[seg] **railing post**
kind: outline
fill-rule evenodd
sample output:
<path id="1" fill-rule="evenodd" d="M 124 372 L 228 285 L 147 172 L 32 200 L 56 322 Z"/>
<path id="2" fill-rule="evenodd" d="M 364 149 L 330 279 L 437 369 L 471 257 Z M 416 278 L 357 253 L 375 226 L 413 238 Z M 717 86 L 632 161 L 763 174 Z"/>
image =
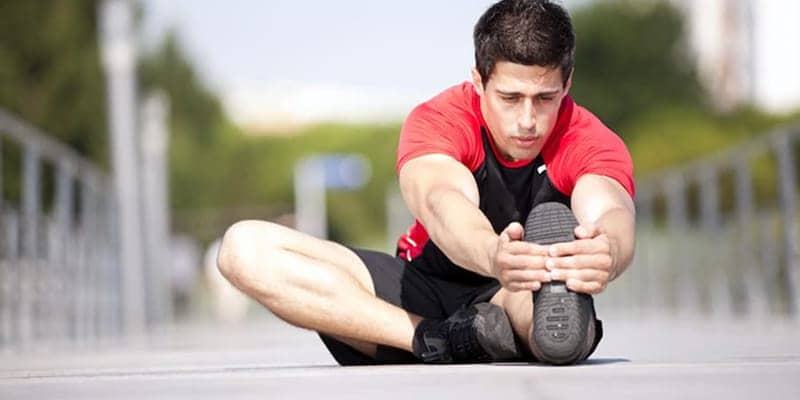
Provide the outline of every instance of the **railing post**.
<path id="1" fill-rule="evenodd" d="M 39 151 L 35 146 L 29 145 L 24 148 L 23 169 L 22 218 L 22 254 L 19 271 L 20 275 L 20 315 L 21 319 L 19 327 L 21 346 L 26 347 L 33 339 L 35 327 L 34 322 L 36 307 L 36 289 L 35 274 L 38 270 L 38 225 L 40 217 L 40 168 Z"/>
<path id="2" fill-rule="evenodd" d="M 5 226 L 5 211 L 3 205 L 4 194 L 3 175 L 3 156 L 2 137 L 0 137 L 0 349 L 10 341 L 10 329 L 13 323 L 10 303 L 11 297 L 10 293 L 12 289 L 12 268 L 8 255 L 7 241 Z"/>
<path id="3" fill-rule="evenodd" d="M 22 156 L 20 176 L 21 180 L 21 196 L 18 208 L 8 202 L 0 191 L 0 289 L 0 346 L 20 350 L 30 349 L 35 342 L 71 337 L 77 341 L 87 339 L 95 329 L 94 321 L 105 321 L 104 317 L 95 312 L 111 303 L 97 294 L 101 290 L 117 304 L 121 295 L 118 282 L 114 282 L 114 288 L 93 286 L 91 280 L 99 276 L 118 280 L 118 251 L 115 246 L 116 232 L 109 232 L 119 224 L 106 212 L 100 217 L 97 203 L 91 197 L 113 198 L 113 193 L 104 173 L 70 149 L 0 108 L 0 145 L 9 140 L 19 145 Z M 55 192 L 52 215 L 43 216 L 44 203 L 42 199 L 44 187 L 43 167 L 46 163 L 55 167 Z M 79 224 L 76 224 L 75 190 L 81 190 Z M 109 321 L 118 316 L 120 311 L 109 311 Z M 2 152 L 0 147 L 0 178 L 2 178 Z"/>
<path id="4" fill-rule="evenodd" d="M 122 316 L 122 311 L 124 308 L 123 299 L 121 295 L 123 284 L 122 280 L 123 274 L 117 255 L 112 249 L 119 249 L 119 230 L 114 228 L 117 224 L 119 214 L 116 209 L 116 205 L 113 195 L 110 191 L 103 191 L 104 195 L 101 198 L 102 214 L 107 222 L 103 227 L 103 238 L 106 250 L 103 260 L 104 264 L 112 267 L 107 269 L 106 283 L 109 297 L 111 300 L 107 306 L 106 312 L 109 331 L 117 335 L 125 332 L 124 318 Z"/>
<path id="5" fill-rule="evenodd" d="M 73 219 L 72 219 L 74 191 L 73 179 L 75 174 L 75 168 L 67 159 L 63 158 L 57 162 L 55 205 L 56 238 L 54 253 L 49 256 L 54 261 L 55 275 L 57 276 L 56 283 L 59 289 L 55 297 L 54 307 L 59 333 L 65 334 L 69 331 L 70 321 L 70 310 L 68 306 L 71 302 L 71 298 L 74 294 L 70 289 L 74 287 L 69 283 L 73 276 L 72 268 L 73 264 L 69 249 L 75 243 L 71 240 L 73 231 Z"/>
<path id="6" fill-rule="evenodd" d="M 140 166 L 144 207 L 142 208 L 145 251 L 147 291 L 147 313 L 149 322 L 168 322 L 172 314 L 170 291 L 169 272 L 171 267 L 169 253 L 169 220 L 167 170 L 168 151 L 168 101 L 164 93 L 156 92 L 146 97 L 141 108 L 141 153 Z"/>
<path id="7" fill-rule="evenodd" d="M 92 328 L 91 321 L 93 317 L 91 313 L 92 289 L 90 285 L 93 266 L 93 247 L 97 244 L 93 241 L 96 239 L 92 233 L 97 215 L 92 200 L 92 187 L 86 184 L 89 175 L 85 173 L 81 177 L 82 184 L 80 195 L 80 240 L 77 257 L 76 267 L 74 272 L 76 279 L 76 296 L 74 305 L 76 314 L 75 321 L 75 335 L 79 341 L 87 341 L 91 335 Z"/>
<path id="8" fill-rule="evenodd" d="M 795 166 L 793 150 L 793 144 L 788 135 L 780 135 L 775 138 L 774 147 L 777 154 L 779 181 L 778 185 L 780 196 L 781 222 L 782 228 L 783 255 L 788 279 L 786 283 L 790 299 L 789 305 L 791 313 L 796 316 L 800 315 L 800 265 L 798 265 L 796 247 L 797 239 L 795 225 L 797 219 L 796 208 L 797 197 L 796 192 L 797 178 L 794 171 Z"/>
<path id="9" fill-rule="evenodd" d="M 722 235 L 719 198 L 719 180 L 717 167 L 713 165 L 706 165 L 700 168 L 698 179 L 700 191 L 700 218 L 702 234 L 711 238 L 711 242 L 718 246 L 719 251 L 705 251 L 701 256 L 701 261 L 697 266 L 696 274 L 707 277 L 707 279 L 694 279 L 695 282 L 702 281 L 699 287 L 705 287 L 711 311 L 716 315 L 729 316 L 733 314 L 732 300 L 730 283 L 733 279 L 728 271 L 722 271 L 719 267 L 726 259 L 720 255 L 729 244 Z"/>
<path id="10" fill-rule="evenodd" d="M 663 295 L 664 291 L 659 289 L 655 283 L 656 279 L 657 268 L 653 261 L 653 250 L 651 241 L 654 237 L 656 229 L 654 220 L 653 205 L 655 194 L 651 186 L 647 185 L 637 188 L 636 201 L 637 238 L 645 237 L 645 240 L 637 240 L 634 261 L 636 265 L 635 270 L 628 273 L 639 278 L 634 281 L 635 298 L 629 304 L 641 304 L 640 313 L 646 313 L 648 308 L 663 311 Z"/>
<path id="11" fill-rule="evenodd" d="M 763 273 L 759 273 L 754 250 L 755 232 L 757 228 L 754 224 L 754 203 L 751 166 L 749 157 L 744 154 L 739 154 L 735 163 L 735 207 L 739 236 L 737 241 L 738 263 L 738 269 L 742 274 L 742 278 L 737 280 L 736 292 L 745 294 L 747 301 L 747 312 L 753 315 L 766 315 L 769 311 L 767 291 L 767 284 Z"/>
<path id="12" fill-rule="evenodd" d="M 0 138 L 0 214 L 4 209 L 4 187 L 5 189 L 3 178 L 3 147 L 2 145 L 3 141 L 1 136 Z"/>
<path id="13" fill-rule="evenodd" d="M 146 325 L 143 266 L 143 255 L 140 201 L 140 181 L 137 169 L 138 147 L 135 139 L 136 129 L 136 89 L 134 68 L 136 55 L 132 29 L 133 16 L 131 0 L 104 0 L 101 4 L 101 51 L 107 79 L 107 93 L 111 139 L 111 147 L 114 191 L 119 214 L 118 225 L 119 230 L 120 260 L 123 284 L 123 315 L 126 333 L 135 335 L 143 332 Z"/>
<path id="14" fill-rule="evenodd" d="M 4 278 L 4 282 L 0 282 L 5 287 L 4 312 L 3 318 L 8 320 L 8 325 L 4 321 L 3 336 L 3 344 L 8 343 L 12 345 L 16 344 L 20 344 L 20 333 L 18 325 L 21 321 L 20 315 L 21 309 L 21 272 L 19 266 L 19 218 L 17 213 L 9 209 L 2 211 L 2 220 L 0 220 L 0 228 L 2 228 L 3 240 L 3 261 L 5 261 L 5 267 L 6 273 Z"/>
<path id="15" fill-rule="evenodd" d="M 689 250 L 691 242 L 687 237 L 689 233 L 689 224 L 687 188 L 688 184 L 683 172 L 678 172 L 668 177 L 665 183 L 667 204 L 667 226 L 673 242 L 670 257 L 670 263 L 678 275 L 674 281 L 673 295 L 677 297 L 674 304 L 678 307 L 680 313 L 690 312 L 696 309 L 698 305 L 697 286 L 696 287 L 697 261 L 694 256 Z"/>

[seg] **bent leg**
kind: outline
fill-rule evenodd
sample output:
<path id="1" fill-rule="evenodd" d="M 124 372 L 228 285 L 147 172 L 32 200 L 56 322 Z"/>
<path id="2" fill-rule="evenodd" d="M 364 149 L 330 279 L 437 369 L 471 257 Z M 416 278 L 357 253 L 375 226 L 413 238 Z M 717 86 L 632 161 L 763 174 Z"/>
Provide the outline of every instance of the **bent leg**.
<path id="1" fill-rule="evenodd" d="M 328 334 L 371 356 L 375 355 L 375 345 L 380 344 L 411 351 L 414 330 L 421 318 L 375 297 L 375 288 L 368 270 L 359 257 L 346 247 L 329 241 L 325 241 L 279 225 L 262 221 L 242 221 L 233 225 L 224 236 L 218 260 L 220 271 L 235 286 L 256 300 L 282 319 L 294 325 Z"/>
<path id="2" fill-rule="evenodd" d="M 511 292 L 502 287 L 491 299 L 491 303 L 499 306 L 505 310 L 508 316 L 515 334 L 517 336 L 518 342 L 522 344 L 527 353 L 531 353 L 531 346 L 530 339 L 533 326 L 532 316 L 533 312 L 533 307 L 532 292 L 528 291 Z"/>

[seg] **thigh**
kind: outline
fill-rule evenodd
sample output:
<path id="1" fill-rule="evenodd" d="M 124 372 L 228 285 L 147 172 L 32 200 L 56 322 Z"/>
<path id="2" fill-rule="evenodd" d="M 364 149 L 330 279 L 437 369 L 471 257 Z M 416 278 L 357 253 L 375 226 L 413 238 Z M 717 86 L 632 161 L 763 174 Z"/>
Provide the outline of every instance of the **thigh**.
<path id="1" fill-rule="evenodd" d="M 248 242 L 255 246 L 262 246 L 275 247 L 289 251 L 336 266 L 352 276 L 368 291 L 373 294 L 375 293 L 373 284 L 368 271 L 361 258 L 356 255 L 354 251 L 338 243 L 317 238 L 302 232 L 275 223 L 264 221 L 251 220 L 240 222 L 234 225 L 248 237 Z"/>
<path id="2" fill-rule="evenodd" d="M 375 295 L 382 300 L 399 307 L 411 313 L 430 318 L 442 318 L 442 311 L 434 288 L 430 283 L 427 277 L 401 259 L 384 253 L 361 249 L 349 249 L 361 260 L 369 274 L 374 286 Z M 399 349 L 357 341 L 347 338 L 336 337 L 319 333 L 321 339 L 337 362 L 342 365 L 363 365 L 409 363 L 416 363 L 420 361 L 410 353 Z"/>

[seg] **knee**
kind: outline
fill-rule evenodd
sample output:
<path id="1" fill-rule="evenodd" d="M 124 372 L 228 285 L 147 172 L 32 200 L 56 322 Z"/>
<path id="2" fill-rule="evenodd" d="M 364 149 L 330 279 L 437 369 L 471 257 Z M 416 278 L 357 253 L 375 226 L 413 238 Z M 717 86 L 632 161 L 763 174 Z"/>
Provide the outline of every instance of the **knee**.
<path id="1" fill-rule="evenodd" d="M 246 220 L 235 223 L 226 230 L 222 240 L 217 258 L 217 266 L 221 274 L 236 287 L 241 289 L 254 280 L 256 268 L 263 269 L 265 260 L 269 259 L 268 252 L 279 244 L 276 239 L 274 224 L 264 221 Z M 262 274 L 269 271 L 261 271 L 258 273 Z"/>

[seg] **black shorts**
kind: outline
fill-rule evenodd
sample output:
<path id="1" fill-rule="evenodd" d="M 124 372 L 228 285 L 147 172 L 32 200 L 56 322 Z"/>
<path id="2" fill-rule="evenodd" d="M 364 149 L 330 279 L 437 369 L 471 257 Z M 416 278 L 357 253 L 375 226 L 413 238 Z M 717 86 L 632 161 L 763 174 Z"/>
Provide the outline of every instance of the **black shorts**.
<path id="1" fill-rule="evenodd" d="M 498 281 L 491 278 L 460 280 L 428 273 L 423 259 L 419 258 L 412 262 L 384 253 L 368 250 L 350 248 L 365 264 L 373 281 L 377 297 L 387 302 L 424 318 L 445 319 L 461 308 L 488 301 L 502 288 Z M 320 333 L 320 337 L 337 362 L 342 365 L 364 365 L 387 364 L 420 363 L 419 359 L 406 351 L 379 344 L 375 358 L 371 358 L 348 345 L 327 335 Z M 599 330 L 594 343 L 595 348 L 602 335 L 602 329 L 598 320 L 597 326 Z"/>

